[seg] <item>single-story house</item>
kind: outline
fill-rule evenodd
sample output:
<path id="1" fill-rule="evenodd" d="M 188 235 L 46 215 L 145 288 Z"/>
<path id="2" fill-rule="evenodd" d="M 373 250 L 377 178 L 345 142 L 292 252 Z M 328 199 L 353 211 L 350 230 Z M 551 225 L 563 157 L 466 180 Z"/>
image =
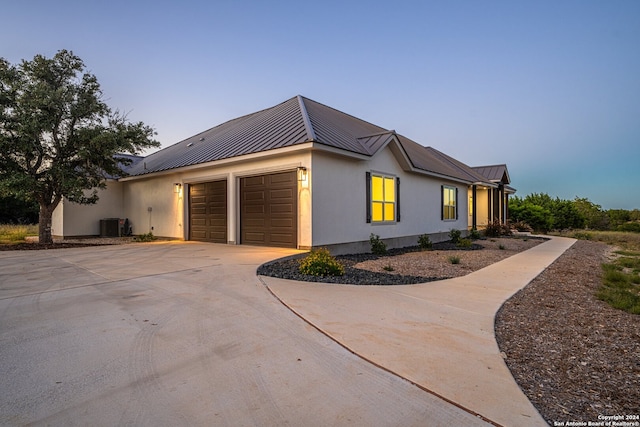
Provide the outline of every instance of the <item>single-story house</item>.
<path id="1" fill-rule="evenodd" d="M 514 193 L 506 165 L 471 167 L 433 148 L 423 146 L 392 130 L 385 129 L 302 96 L 296 96 L 272 107 L 228 121 L 147 156 L 135 158 L 125 177 L 109 180 L 96 205 L 80 205 L 64 200 L 53 213 L 53 235 L 65 238 L 100 234 L 100 220 L 107 218 L 128 218 L 134 234 L 152 233 L 160 237 L 221 243 L 291 247 L 303 249 L 328 246 L 334 253 L 368 250 L 370 234 L 378 235 L 391 247 L 416 245 L 418 236 L 427 233 L 434 242 L 447 239 L 450 229 L 466 230 L 483 227 L 492 220 L 506 221 L 509 194 Z"/>

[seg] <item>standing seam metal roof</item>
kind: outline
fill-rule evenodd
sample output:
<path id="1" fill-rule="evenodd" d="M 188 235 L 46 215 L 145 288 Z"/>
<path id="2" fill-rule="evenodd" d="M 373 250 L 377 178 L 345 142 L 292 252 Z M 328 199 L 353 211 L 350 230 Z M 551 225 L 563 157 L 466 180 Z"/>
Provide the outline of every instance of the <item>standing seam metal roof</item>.
<path id="1" fill-rule="evenodd" d="M 126 171 L 133 176 L 174 169 L 199 164 L 311 142 L 370 157 L 395 138 L 415 169 L 469 182 L 488 182 L 486 178 L 468 166 L 432 148 L 423 146 L 401 135 L 301 96 L 296 96 L 275 106 L 248 115 L 233 119 L 151 154 Z"/>

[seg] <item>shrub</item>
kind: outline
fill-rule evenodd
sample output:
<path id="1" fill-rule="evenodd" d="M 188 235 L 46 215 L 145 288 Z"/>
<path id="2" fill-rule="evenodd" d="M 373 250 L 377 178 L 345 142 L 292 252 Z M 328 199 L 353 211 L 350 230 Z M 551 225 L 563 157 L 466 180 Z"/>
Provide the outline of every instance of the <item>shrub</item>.
<path id="1" fill-rule="evenodd" d="M 157 239 L 153 234 L 154 233 L 150 232 L 148 233 L 139 235 L 134 238 L 135 241 L 138 242 L 149 242 L 153 241 Z"/>
<path id="2" fill-rule="evenodd" d="M 481 238 L 481 234 L 479 232 L 476 228 L 472 228 L 468 236 L 471 240 L 477 240 Z"/>
<path id="3" fill-rule="evenodd" d="M 391 272 L 395 270 L 391 265 L 387 265 L 383 267 L 383 270 Z"/>
<path id="4" fill-rule="evenodd" d="M 325 248 L 319 248 L 311 251 L 305 258 L 300 261 L 299 269 L 300 273 L 308 275 L 319 276 L 323 277 L 328 275 L 335 276 L 340 276 L 344 275 L 345 270 L 343 265 L 331 255 L 329 251 Z"/>
<path id="5" fill-rule="evenodd" d="M 485 229 L 485 235 L 488 237 L 497 237 L 501 236 L 502 230 L 502 226 L 498 220 L 495 220 L 488 223 Z"/>
<path id="6" fill-rule="evenodd" d="M 472 242 L 470 239 L 464 238 L 459 240 L 457 244 L 457 247 L 464 248 L 469 248 L 472 246 Z"/>
<path id="7" fill-rule="evenodd" d="M 512 223 L 513 228 L 520 232 L 533 232 L 533 228 L 528 224 L 524 221 L 519 221 Z"/>
<path id="8" fill-rule="evenodd" d="M 461 236 L 461 231 L 456 229 L 451 229 L 449 233 L 449 237 L 452 243 L 456 244 L 459 243 Z"/>
<path id="9" fill-rule="evenodd" d="M 505 246 L 503 244 L 499 244 L 499 250 L 505 250 Z"/>
<path id="10" fill-rule="evenodd" d="M 460 264 L 460 257 L 456 256 L 450 256 L 448 259 L 451 264 Z"/>
<path id="11" fill-rule="evenodd" d="M 573 233 L 573 238 L 581 240 L 592 240 L 593 238 L 593 234 L 589 232 L 583 231 L 578 231 Z"/>
<path id="12" fill-rule="evenodd" d="M 371 248 L 371 252 L 374 254 L 379 255 L 385 255 L 387 252 L 387 248 L 385 243 L 381 240 L 379 235 L 375 235 L 371 233 L 369 241 L 370 241 Z"/>
<path id="13" fill-rule="evenodd" d="M 431 250 L 433 245 L 429 237 L 427 234 L 423 234 L 418 237 L 418 243 L 421 249 L 424 250 Z"/>
<path id="14" fill-rule="evenodd" d="M 622 224 L 617 227 L 617 231 L 630 232 L 640 233 L 640 222 L 630 222 L 628 223 Z"/>

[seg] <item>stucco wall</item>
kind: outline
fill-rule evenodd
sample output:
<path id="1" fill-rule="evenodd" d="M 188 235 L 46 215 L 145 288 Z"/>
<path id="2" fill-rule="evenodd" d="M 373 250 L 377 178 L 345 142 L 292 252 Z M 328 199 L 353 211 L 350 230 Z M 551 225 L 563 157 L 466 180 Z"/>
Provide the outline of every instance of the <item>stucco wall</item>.
<path id="1" fill-rule="evenodd" d="M 100 220 L 107 218 L 123 218 L 124 213 L 123 204 L 123 184 L 116 181 L 108 181 L 106 190 L 98 190 L 99 201 L 93 205 L 81 205 L 63 199 L 54 211 L 52 218 L 52 234 L 57 237 L 88 236 L 95 236 L 100 234 Z"/>
<path id="2" fill-rule="evenodd" d="M 476 219 L 478 228 L 484 227 L 488 224 L 490 216 L 489 214 L 488 193 L 490 190 L 487 189 L 477 188 L 476 194 L 477 200 L 476 204 L 477 206 Z M 472 224 L 472 219 L 469 214 L 469 228 Z M 468 193 L 468 198 L 471 197 L 471 189 Z"/>
<path id="3" fill-rule="evenodd" d="M 391 150 L 387 147 L 379 152 L 369 161 L 352 160 L 316 152 L 313 157 L 313 246 L 322 246 L 334 244 L 368 241 L 371 233 L 377 234 L 383 239 L 395 239 L 407 236 L 412 238 L 421 234 L 447 233 L 452 229 L 467 230 L 468 215 L 467 185 L 403 171 Z M 400 204 L 401 221 L 391 224 L 366 223 L 366 175 L 367 171 L 381 173 L 401 177 Z M 441 221 L 441 188 L 442 184 L 457 187 L 459 192 L 458 220 L 450 221 Z M 410 244 L 418 244 L 413 239 Z"/>
<path id="4" fill-rule="evenodd" d="M 197 183 L 223 179 L 227 179 L 228 186 L 227 209 L 228 239 L 230 243 L 237 243 L 239 239 L 239 178 L 246 176 L 294 170 L 299 167 L 311 168 L 311 153 L 289 153 L 285 152 L 266 159 L 253 158 L 206 167 L 196 168 L 178 173 L 161 174 L 142 179 L 126 180 L 124 192 L 125 213 L 132 223 L 134 234 L 153 232 L 156 236 L 184 239 L 188 238 L 188 213 L 187 209 L 188 185 Z M 303 247 L 311 247 L 311 199 L 309 186 L 299 182 L 298 189 L 299 194 L 298 201 L 298 246 Z M 174 193 L 174 183 L 182 184 L 180 193 Z"/>

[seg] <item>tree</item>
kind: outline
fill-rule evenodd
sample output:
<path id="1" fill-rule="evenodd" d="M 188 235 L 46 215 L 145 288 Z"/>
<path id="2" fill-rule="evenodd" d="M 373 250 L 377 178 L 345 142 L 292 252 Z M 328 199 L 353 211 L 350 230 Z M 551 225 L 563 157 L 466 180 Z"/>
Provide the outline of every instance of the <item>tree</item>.
<path id="1" fill-rule="evenodd" d="M 600 205 L 598 205 L 592 202 L 587 198 L 582 198 L 576 197 L 573 202 L 576 208 L 585 219 L 585 226 L 588 228 L 598 230 L 607 230 L 609 227 L 609 218 Z"/>
<path id="2" fill-rule="evenodd" d="M 131 162 L 125 158 L 117 158 L 118 153 L 139 154 L 143 149 L 160 146 L 153 138 L 154 130 L 142 122 L 130 123 L 120 111 L 110 109 L 102 99 L 102 92 L 95 76 L 87 72 L 82 60 L 69 51 L 61 50 L 51 59 L 37 54 L 32 61 L 23 60 L 19 65 L 11 65 L 5 58 L 0 58 L 0 186 L 5 192 L 36 201 L 39 206 L 39 238 L 42 243 L 52 243 L 51 226 L 52 213 L 63 197 L 75 203 L 92 204 L 98 200 L 97 189 L 106 187 L 106 176 L 124 176 L 121 166 Z"/>

